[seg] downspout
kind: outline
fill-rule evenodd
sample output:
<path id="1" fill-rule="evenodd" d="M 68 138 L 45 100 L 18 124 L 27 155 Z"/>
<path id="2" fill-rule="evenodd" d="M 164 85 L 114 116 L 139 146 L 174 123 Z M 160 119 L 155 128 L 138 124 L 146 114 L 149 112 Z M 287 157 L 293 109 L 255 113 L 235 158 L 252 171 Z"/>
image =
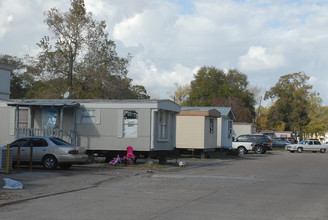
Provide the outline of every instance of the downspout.
<path id="1" fill-rule="evenodd" d="M 29 120 L 30 130 L 29 134 L 30 136 L 34 136 L 34 122 L 33 109 L 31 105 L 29 108 L 30 115 Z"/>
<path id="2" fill-rule="evenodd" d="M 156 110 L 154 109 L 152 109 L 151 112 L 151 132 L 150 145 L 150 149 L 153 150 L 154 150 L 155 146 L 154 147 L 156 138 L 155 136 L 156 134 L 155 128 L 156 130 L 156 125 L 155 125 L 157 120 L 154 119 L 156 119 L 155 114 Z"/>
<path id="3" fill-rule="evenodd" d="M 17 139 L 19 136 L 18 132 L 19 122 L 19 107 L 17 104 L 15 111 L 15 138 Z"/>

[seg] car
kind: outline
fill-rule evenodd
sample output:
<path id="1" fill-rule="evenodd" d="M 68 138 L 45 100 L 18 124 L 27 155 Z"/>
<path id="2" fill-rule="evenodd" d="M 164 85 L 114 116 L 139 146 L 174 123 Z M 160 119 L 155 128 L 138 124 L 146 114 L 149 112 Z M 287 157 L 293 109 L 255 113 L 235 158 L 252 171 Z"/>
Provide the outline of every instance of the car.
<path id="1" fill-rule="evenodd" d="M 63 140 L 56 137 L 52 137 L 34 136 L 32 137 L 25 137 L 19 138 L 9 144 L 10 148 L 12 149 L 13 155 L 13 165 L 17 164 L 18 158 L 18 149 L 20 149 L 20 156 L 19 160 L 21 164 L 25 164 L 30 162 L 31 154 L 33 164 L 42 164 L 45 169 L 55 169 L 59 165 L 61 169 L 66 169 L 70 168 L 74 164 L 80 164 L 85 163 L 88 156 L 85 153 L 85 149 L 78 146 L 74 146 Z"/>
<path id="2" fill-rule="evenodd" d="M 299 153 L 301 153 L 304 151 L 311 151 L 314 153 L 319 151 L 321 153 L 325 153 L 325 152 L 328 147 L 328 145 L 324 144 L 320 144 L 322 143 L 318 140 L 304 140 L 296 144 L 289 144 L 285 146 L 285 150 L 290 152 L 293 153 L 296 151 Z"/>
<path id="3" fill-rule="evenodd" d="M 272 150 L 272 139 L 266 135 L 262 134 L 243 134 L 245 135 L 240 135 L 236 140 L 236 142 L 253 142 L 255 143 L 254 152 L 258 154 L 262 154 L 266 153 L 267 150 Z"/>
<path id="4" fill-rule="evenodd" d="M 285 148 L 286 144 L 287 145 L 292 143 L 284 139 L 276 138 L 274 140 L 273 138 L 272 147 L 273 148 Z"/>

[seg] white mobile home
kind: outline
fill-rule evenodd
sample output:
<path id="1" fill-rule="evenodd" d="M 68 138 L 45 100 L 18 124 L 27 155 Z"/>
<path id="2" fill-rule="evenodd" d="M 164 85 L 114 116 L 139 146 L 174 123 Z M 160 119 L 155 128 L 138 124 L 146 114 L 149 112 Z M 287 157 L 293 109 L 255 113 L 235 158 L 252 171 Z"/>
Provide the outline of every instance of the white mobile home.
<path id="1" fill-rule="evenodd" d="M 180 111 L 180 106 L 175 102 L 168 100 L 20 100 L 12 100 L 8 104 L 10 111 L 6 110 L 8 121 L 9 136 L 7 136 L 7 141 L 11 141 L 15 138 L 22 136 L 34 136 L 38 135 L 47 136 L 55 136 L 60 137 L 74 144 L 86 147 L 88 153 L 93 155 L 104 156 L 109 158 L 118 153 L 126 152 L 126 146 L 132 146 L 137 155 L 142 155 L 146 157 L 153 157 L 158 154 L 162 155 L 176 147 L 176 116 Z M 6 138 L 1 137 L 1 142 L 5 141 Z"/>
<path id="2" fill-rule="evenodd" d="M 217 107 L 213 106 L 215 107 L 182 107 L 181 110 L 184 111 L 188 111 L 192 110 L 197 111 L 207 111 L 213 109 L 214 109 L 221 113 L 221 117 L 217 117 L 217 147 L 221 149 L 231 149 L 232 147 L 232 137 L 233 125 L 233 121 L 235 117 L 230 107 Z"/>
<path id="3" fill-rule="evenodd" d="M 6 100 L 8 100 L 10 95 L 10 74 L 11 72 L 15 67 L 12 65 L 1 63 L 0 64 L 0 101 L 1 99 Z"/>
<path id="4" fill-rule="evenodd" d="M 256 129 L 257 127 L 255 123 L 238 122 L 234 122 L 233 125 L 233 137 L 236 138 L 241 135 L 246 134 L 254 134 L 256 133 Z"/>
<path id="5" fill-rule="evenodd" d="M 200 153 L 204 156 L 204 152 L 210 151 L 214 151 L 217 147 L 217 118 L 221 117 L 221 113 L 214 109 L 210 110 L 205 110 L 203 111 L 199 110 L 181 111 L 177 117 L 177 121 L 176 146 L 180 153 L 190 151 L 197 154 Z"/>

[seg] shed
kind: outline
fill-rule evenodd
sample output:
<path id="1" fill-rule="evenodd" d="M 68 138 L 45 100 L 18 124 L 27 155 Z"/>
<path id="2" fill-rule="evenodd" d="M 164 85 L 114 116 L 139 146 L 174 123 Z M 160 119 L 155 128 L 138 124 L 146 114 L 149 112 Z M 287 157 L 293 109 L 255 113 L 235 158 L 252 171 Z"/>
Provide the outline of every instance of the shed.
<path id="1" fill-rule="evenodd" d="M 214 151 L 217 147 L 217 118 L 221 117 L 221 113 L 214 109 L 208 110 L 187 110 L 181 111 L 177 118 L 177 149 L 181 152 L 185 150 L 194 152 L 195 151 L 205 152 L 208 151 Z"/>

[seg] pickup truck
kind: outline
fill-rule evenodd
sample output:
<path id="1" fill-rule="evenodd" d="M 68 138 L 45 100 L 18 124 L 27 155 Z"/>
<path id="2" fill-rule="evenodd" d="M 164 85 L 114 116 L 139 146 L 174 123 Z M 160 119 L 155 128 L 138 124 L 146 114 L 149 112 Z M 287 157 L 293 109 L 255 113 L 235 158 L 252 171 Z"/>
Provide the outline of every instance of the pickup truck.
<path id="1" fill-rule="evenodd" d="M 232 143 L 232 149 L 234 150 L 238 150 L 236 151 L 240 154 L 245 154 L 249 152 L 247 151 L 255 151 L 255 146 L 256 146 L 255 142 L 245 142 L 235 141 L 233 142 Z"/>
<path id="2" fill-rule="evenodd" d="M 321 153 L 325 153 L 325 152 L 328 147 L 328 145 L 324 144 L 321 144 L 321 142 L 317 140 L 306 140 L 302 141 L 297 144 L 289 144 L 285 146 L 285 150 L 290 152 L 293 153 L 296 151 L 299 153 L 301 153 L 304 151 L 311 151 L 314 153 L 319 151 Z"/>

